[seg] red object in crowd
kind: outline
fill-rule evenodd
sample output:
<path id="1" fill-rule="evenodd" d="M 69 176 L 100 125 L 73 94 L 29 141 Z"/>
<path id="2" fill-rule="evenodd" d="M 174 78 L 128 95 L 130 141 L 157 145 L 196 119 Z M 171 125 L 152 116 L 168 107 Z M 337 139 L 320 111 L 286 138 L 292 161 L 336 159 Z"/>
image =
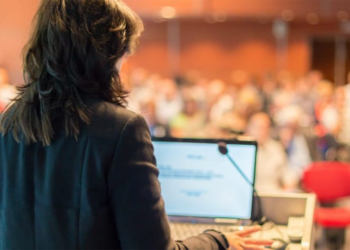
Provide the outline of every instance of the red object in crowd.
<path id="1" fill-rule="evenodd" d="M 315 193 L 319 202 L 324 205 L 332 205 L 339 199 L 345 197 L 350 196 L 350 165 L 345 163 L 337 162 L 315 162 L 308 167 L 304 172 L 302 183 L 307 191 Z M 340 207 L 322 207 L 316 208 L 315 215 L 315 222 L 320 225 L 326 228 L 344 228 L 350 225 L 350 208 Z"/>

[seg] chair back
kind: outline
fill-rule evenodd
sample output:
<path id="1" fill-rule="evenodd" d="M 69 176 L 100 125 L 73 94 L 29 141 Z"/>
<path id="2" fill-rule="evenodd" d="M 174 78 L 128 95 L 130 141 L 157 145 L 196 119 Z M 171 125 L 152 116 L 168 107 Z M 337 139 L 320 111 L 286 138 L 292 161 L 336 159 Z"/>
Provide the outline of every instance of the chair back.
<path id="1" fill-rule="evenodd" d="M 321 203 L 331 203 L 342 197 L 350 196 L 350 165 L 345 163 L 337 162 L 315 162 L 310 165 L 303 173 L 302 183 L 305 189 L 310 192 L 314 192 Z"/>

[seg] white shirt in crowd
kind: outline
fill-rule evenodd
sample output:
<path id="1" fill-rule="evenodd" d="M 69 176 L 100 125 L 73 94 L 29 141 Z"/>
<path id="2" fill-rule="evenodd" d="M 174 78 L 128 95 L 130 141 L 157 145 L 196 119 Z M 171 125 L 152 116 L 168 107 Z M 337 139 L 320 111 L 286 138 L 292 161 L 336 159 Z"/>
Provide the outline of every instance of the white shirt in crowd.
<path id="1" fill-rule="evenodd" d="M 256 182 L 256 188 L 258 192 L 277 192 L 282 190 L 281 185 L 282 178 L 285 172 L 286 167 L 287 163 L 287 159 L 286 154 L 282 145 L 278 142 L 272 139 L 268 139 L 263 145 L 259 145 L 257 156 Z"/>

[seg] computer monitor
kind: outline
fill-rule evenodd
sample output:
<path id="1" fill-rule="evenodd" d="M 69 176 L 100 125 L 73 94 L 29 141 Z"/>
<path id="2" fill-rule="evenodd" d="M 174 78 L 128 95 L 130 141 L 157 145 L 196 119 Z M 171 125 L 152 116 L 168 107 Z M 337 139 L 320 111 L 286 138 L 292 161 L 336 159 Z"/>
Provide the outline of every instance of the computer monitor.
<path id="1" fill-rule="evenodd" d="M 153 138 L 153 142 L 157 164 L 160 172 L 159 179 L 163 198 L 165 202 L 165 208 L 168 216 L 196 217 L 205 218 L 246 219 L 251 219 L 253 208 L 253 199 L 254 193 L 253 189 L 230 162 L 226 155 L 222 155 L 218 149 L 218 143 L 222 142 L 226 143 L 229 154 L 254 186 L 255 176 L 257 145 L 255 141 L 226 140 L 200 139 L 179 139 L 171 138 L 159 139 Z"/>

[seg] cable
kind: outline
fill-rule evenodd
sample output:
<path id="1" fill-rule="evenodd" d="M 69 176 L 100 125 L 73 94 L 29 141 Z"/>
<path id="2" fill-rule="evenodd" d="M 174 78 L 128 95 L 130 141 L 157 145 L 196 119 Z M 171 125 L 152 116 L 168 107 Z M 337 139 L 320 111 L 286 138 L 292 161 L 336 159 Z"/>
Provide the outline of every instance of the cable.
<path id="1" fill-rule="evenodd" d="M 236 169 L 247 183 L 252 187 L 253 191 L 253 196 L 255 193 L 256 201 L 257 201 L 258 213 L 256 218 L 252 218 L 253 222 L 255 222 L 260 225 L 263 225 L 267 220 L 265 216 L 263 214 L 261 200 L 260 196 L 259 196 L 257 191 L 254 186 L 253 183 L 251 183 L 247 177 L 240 168 L 237 164 L 228 153 L 228 149 L 226 143 L 222 142 L 219 142 L 218 144 L 218 148 L 220 153 L 227 156 L 231 163 Z"/>

